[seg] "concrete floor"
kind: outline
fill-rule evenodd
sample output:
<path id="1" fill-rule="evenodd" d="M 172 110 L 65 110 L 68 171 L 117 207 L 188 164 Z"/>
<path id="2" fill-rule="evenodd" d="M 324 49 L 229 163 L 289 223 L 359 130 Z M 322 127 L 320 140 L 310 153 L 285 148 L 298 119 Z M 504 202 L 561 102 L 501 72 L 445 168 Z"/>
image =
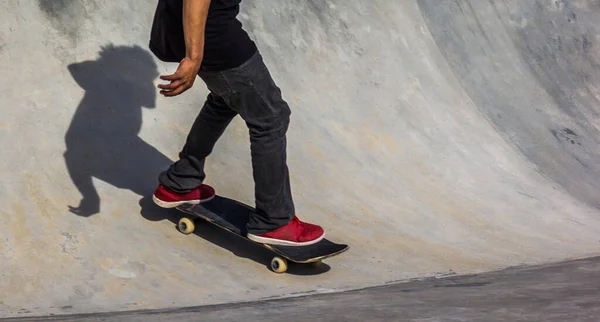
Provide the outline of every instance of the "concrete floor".
<path id="1" fill-rule="evenodd" d="M 351 245 L 351 250 L 326 262 L 323 270 L 309 270 L 299 267 L 279 276 L 265 268 L 270 255 L 207 226 L 191 237 L 178 233 L 173 224 L 180 214 L 155 207 L 149 199 L 159 173 L 175 159 L 208 91 L 200 81 L 185 95 L 170 99 L 157 96 L 158 75 L 174 72 L 176 65 L 158 62 L 146 48 L 155 3 L 86 1 L 11 1 L 0 3 L 0 173 L 4 183 L 0 188 L 0 317 L 30 316 L 176 308 L 361 289 L 418 278 L 479 273 L 514 266 L 541 264 L 600 255 L 600 214 L 599 111 L 600 66 L 598 21 L 600 8 L 590 0 L 555 1 L 375 0 L 281 2 L 245 0 L 240 18 L 258 46 L 292 110 L 287 152 L 296 207 L 301 218 L 324 225 L 330 239 Z M 208 182 L 222 195 L 253 205 L 253 188 L 248 135 L 244 124 L 238 117 L 218 143 L 207 164 Z"/>
<path id="2" fill-rule="evenodd" d="M 600 320 L 600 258 L 588 259 L 538 267 L 516 268 L 470 276 L 459 276 L 422 280 L 399 284 L 394 284 L 341 293 L 305 296 L 275 300 L 172 309 L 34 318 L 9 319 L 4 322 L 47 321 L 115 322 L 190 321 L 274 321 L 403 321 L 488 321 L 493 322 L 516 321 L 580 322 Z"/>

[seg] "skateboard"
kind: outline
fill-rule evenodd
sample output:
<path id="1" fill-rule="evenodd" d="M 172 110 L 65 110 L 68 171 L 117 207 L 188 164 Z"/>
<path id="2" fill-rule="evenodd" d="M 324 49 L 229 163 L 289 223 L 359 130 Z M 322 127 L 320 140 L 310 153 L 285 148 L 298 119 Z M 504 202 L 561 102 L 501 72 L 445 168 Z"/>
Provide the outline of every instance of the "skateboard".
<path id="1" fill-rule="evenodd" d="M 270 268 L 273 272 L 281 274 L 287 271 L 289 261 L 301 264 L 310 264 L 314 266 L 320 265 L 324 259 L 341 254 L 350 248 L 348 245 L 335 243 L 324 238 L 316 244 L 305 246 L 284 246 L 267 244 L 255 242 L 246 237 L 246 224 L 250 215 L 255 209 L 250 206 L 242 203 L 235 200 L 216 195 L 212 200 L 197 205 L 185 204 L 177 207 L 177 209 L 187 214 L 179 220 L 177 229 L 182 233 L 187 235 L 193 233 L 195 229 L 195 219 L 202 219 L 227 231 L 265 248 L 276 254 L 272 259 L 270 263 Z"/>

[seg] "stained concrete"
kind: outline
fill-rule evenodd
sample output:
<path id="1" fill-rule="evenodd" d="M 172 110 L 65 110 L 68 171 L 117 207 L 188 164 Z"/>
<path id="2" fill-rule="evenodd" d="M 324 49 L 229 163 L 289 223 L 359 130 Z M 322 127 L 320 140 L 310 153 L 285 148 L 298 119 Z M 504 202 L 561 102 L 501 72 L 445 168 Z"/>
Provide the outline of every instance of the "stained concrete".
<path id="1" fill-rule="evenodd" d="M 270 255 L 205 225 L 193 236 L 183 236 L 173 227 L 180 214 L 156 208 L 149 199 L 159 172 L 175 159 L 208 91 L 201 82 L 183 96 L 169 99 L 157 96 L 158 75 L 173 72 L 177 65 L 158 62 L 146 48 L 155 3 L 87 1 L 11 1 L 0 4 L 0 105 L 0 172 L 5 184 L 0 187 L 0 317 L 83 313 L 196 306 L 358 289 L 421 277 L 477 273 L 518 265 L 539 264 L 598 255 L 600 223 L 598 204 L 598 64 L 598 5 L 593 1 L 358 1 L 296 2 L 244 1 L 241 18 L 292 108 L 288 156 L 295 202 L 300 217 L 324 225 L 330 239 L 350 244 L 350 251 L 328 261 L 320 271 L 296 267 L 284 275 L 274 275 L 266 267 Z M 247 129 L 238 117 L 219 142 L 207 163 L 208 182 L 222 195 L 253 205 L 253 190 Z"/>

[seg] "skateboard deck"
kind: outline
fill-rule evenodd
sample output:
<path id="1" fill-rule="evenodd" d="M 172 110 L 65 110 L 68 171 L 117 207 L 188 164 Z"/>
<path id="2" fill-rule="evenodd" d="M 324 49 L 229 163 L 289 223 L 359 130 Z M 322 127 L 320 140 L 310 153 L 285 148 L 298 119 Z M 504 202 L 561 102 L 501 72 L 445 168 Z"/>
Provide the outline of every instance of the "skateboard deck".
<path id="1" fill-rule="evenodd" d="M 254 242 L 246 237 L 246 224 L 250 215 L 255 209 L 250 206 L 242 203 L 235 200 L 216 195 L 212 200 L 198 205 L 184 204 L 176 208 L 188 215 L 181 218 L 178 224 L 178 230 L 185 234 L 191 234 L 195 228 L 194 219 L 199 218 L 204 220 L 251 242 L 259 245 L 277 254 L 271 261 L 271 269 L 276 273 L 282 273 L 286 271 L 288 266 L 287 260 L 297 263 L 319 265 L 322 260 L 342 253 L 349 249 L 348 245 L 335 243 L 325 238 L 316 244 L 305 246 L 284 246 L 267 244 Z"/>

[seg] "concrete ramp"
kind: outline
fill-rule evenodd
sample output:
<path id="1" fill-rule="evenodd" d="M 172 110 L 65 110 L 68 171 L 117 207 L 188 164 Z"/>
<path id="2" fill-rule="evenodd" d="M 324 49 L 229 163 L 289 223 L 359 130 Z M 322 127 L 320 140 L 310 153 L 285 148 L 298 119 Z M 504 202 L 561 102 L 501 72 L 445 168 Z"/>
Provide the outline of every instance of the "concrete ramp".
<path id="1" fill-rule="evenodd" d="M 275 275 L 267 269 L 269 254 L 204 224 L 195 235 L 183 236 L 173 227 L 180 213 L 156 208 L 150 199 L 158 174 L 175 159 L 208 92 L 200 80 L 185 95 L 169 99 L 157 95 L 158 75 L 172 72 L 177 66 L 157 61 L 146 48 L 155 3 L 87 1 L 10 1 L 0 4 L 0 142 L 1 150 L 0 225 L 0 317 L 153 309 L 203 305 L 341 291 L 425 277 L 472 273 L 593 256 L 600 254 L 600 168 L 599 161 L 600 7 L 592 0 L 552 1 L 434 1 L 244 1 L 241 17 L 246 29 L 257 42 L 274 77 L 292 108 L 288 155 L 296 207 L 300 216 L 324 226 L 330 239 L 350 244 L 352 248 L 317 271 L 293 266 L 286 275 Z M 238 117 L 218 143 L 207 165 L 208 181 L 221 195 L 254 204 L 248 133 Z"/>

